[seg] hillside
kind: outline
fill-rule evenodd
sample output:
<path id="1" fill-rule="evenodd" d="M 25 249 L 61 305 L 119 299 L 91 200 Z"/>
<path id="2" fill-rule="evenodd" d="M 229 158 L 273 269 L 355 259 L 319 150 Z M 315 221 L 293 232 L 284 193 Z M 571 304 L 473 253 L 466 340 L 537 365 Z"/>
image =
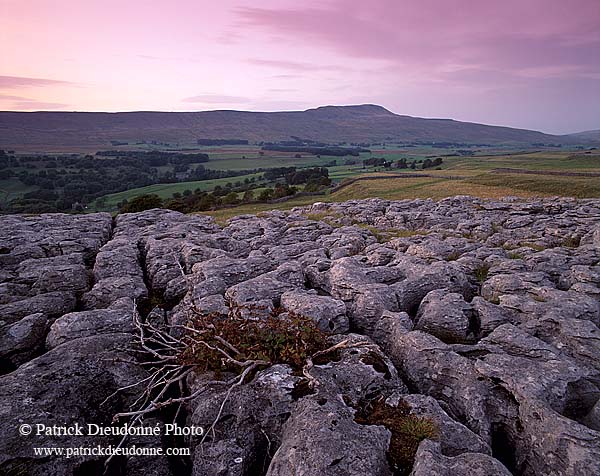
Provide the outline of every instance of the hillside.
<path id="1" fill-rule="evenodd" d="M 492 144 L 505 143 L 519 144 L 573 142 L 573 138 L 549 135 L 534 131 L 455 121 L 450 119 L 427 119 L 394 114 L 381 106 L 371 105 L 353 106 L 326 106 L 304 111 L 284 112 L 209 111 L 203 112 L 124 112 L 114 113 L 92 112 L 0 112 L 0 147 L 22 149 L 34 147 L 72 147 L 76 146 L 105 147 L 112 141 L 134 142 L 155 141 L 171 143 L 193 143 L 200 138 L 246 139 L 252 141 L 269 141 L 290 140 L 291 136 L 327 142 L 365 142 L 420 141 L 484 143 Z"/>
<path id="2" fill-rule="evenodd" d="M 592 130 L 575 133 L 567 135 L 566 137 L 574 139 L 581 141 L 587 141 L 596 143 L 600 143 L 600 129 L 596 130 Z"/>

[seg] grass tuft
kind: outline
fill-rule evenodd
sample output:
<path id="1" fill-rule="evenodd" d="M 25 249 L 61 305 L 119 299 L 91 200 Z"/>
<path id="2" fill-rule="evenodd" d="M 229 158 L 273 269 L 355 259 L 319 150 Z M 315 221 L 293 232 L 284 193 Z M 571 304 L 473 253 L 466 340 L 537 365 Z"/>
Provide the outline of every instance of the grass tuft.
<path id="1" fill-rule="evenodd" d="M 579 247 L 581 239 L 581 237 L 577 236 L 568 236 L 563 240 L 561 245 L 564 247 L 575 248 Z"/>
<path id="2" fill-rule="evenodd" d="M 429 418 L 411 414 L 411 408 L 406 402 L 402 401 L 395 407 L 386 404 L 383 396 L 372 401 L 360 403 L 355 418 L 358 423 L 366 425 L 381 425 L 386 427 L 392 434 L 388 452 L 388 460 L 393 470 L 395 476 L 402 476 L 410 474 L 413 466 L 416 453 L 420 442 L 426 439 L 437 439 L 440 431 L 434 421 Z"/>
<path id="3" fill-rule="evenodd" d="M 480 284 L 483 284 L 487 278 L 491 266 L 488 264 L 482 264 L 481 266 L 477 267 L 474 271 L 475 276 Z"/>

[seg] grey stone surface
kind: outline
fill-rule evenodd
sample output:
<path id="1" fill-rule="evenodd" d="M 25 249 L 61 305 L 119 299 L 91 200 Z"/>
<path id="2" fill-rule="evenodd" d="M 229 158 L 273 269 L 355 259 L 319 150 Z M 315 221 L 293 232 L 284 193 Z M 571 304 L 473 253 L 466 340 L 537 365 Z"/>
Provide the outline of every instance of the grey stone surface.
<path id="1" fill-rule="evenodd" d="M 414 467 L 410 476 L 510 476 L 511 472 L 497 460 L 485 454 L 477 453 L 464 453 L 454 457 L 447 457 L 442 454 L 438 444 L 430 440 L 424 440 L 420 445 L 417 453 Z"/>
<path id="2" fill-rule="evenodd" d="M 321 296 L 315 291 L 292 290 L 284 293 L 281 297 L 281 307 L 287 311 L 290 311 L 300 315 L 309 317 L 315 321 L 320 329 L 326 332 L 335 333 L 343 333 L 348 332 L 349 328 L 346 306 L 344 302 L 328 296 Z"/>
<path id="3" fill-rule="evenodd" d="M 357 200 L 235 217 L 221 227 L 209 217 L 156 209 L 112 218 L 108 214 L 16 216 L 0 216 L 0 403 L 0 473 L 63 475 L 99 471 L 105 460 L 36 458 L 32 453 L 33 439 L 22 439 L 14 430 L 23 421 L 108 422 L 115 412 L 126 410 L 136 392 L 131 390 L 103 405 L 99 403 L 116 390 L 148 375 L 128 352 L 134 308 L 146 321 L 180 336 L 189 320 L 207 314 L 236 315 L 249 319 L 296 314 L 312 318 L 338 349 L 318 358 L 306 372 L 280 364 L 260 369 L 231 391 L 215 383 L 181 409 L 181 419 L 215 429 L 202 443 L 198 437 L 180 441 L 193 451 L 184 462 L 195 476 L 388 475 L 392 472 L 386 455 L 393 435 L 388 427 L 358 424 L 355 413 L 381 397 L 392 406 L 404 401 L 415 415 L 432 420 L 439 431 L 439 439 L 420 443 L 412 476 L 517 474 L 525 476 L 576 476 L 600 473 L 600 240 L 600 201 L 557 198 L 484 200 L 460 195 L 442 200 Z M 172 474 L 171 462 L 159 457 L 146 464 L 134 459 L 122 461 L 122 475 Z M 183 390 L 192 391 L 216 376 L 199 366 Z M 150 420 L 164 425 L 164 415 L 152 414 Z M 34 445 L 57 446 L 45 438 Z M 68 438 L 60 446 L 82 443 Z"/>

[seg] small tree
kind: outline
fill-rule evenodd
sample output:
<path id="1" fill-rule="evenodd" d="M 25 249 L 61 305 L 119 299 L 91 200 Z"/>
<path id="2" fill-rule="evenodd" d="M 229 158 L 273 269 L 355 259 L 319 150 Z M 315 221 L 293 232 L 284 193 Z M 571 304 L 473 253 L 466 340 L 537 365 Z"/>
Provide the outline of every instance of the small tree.
<path id="1" fill-rule="evenodd" d="M 137 196 L 130 201 L 123 204 L 120 210 L 121 213 L 132 213 L 139 212 L 150 209 L 155 208 L 160 208 L 163 204 L 162 199 L 158 195 L 154 194 L 144 194 L 146 195 Z"/>
<path id="2" fill-rule="evenodd" d="M 271 188 L 267 188 L 260 192 L 258 199 L 261 201 L 267 201 L 272 199 L 273 198 L 274 190 Z"/>
<path id="3" fill-rule="evenodd" d="M 244 194 L 242 199 L 244 203 L 248 203 L 253 201 L 255 196 L 254 191 L 250 190 L 247 190 Z"/>
<path id="4" fill-rule="evenodd" d="M 228 193 L 223 199 L 223 204 L 227 205 L 231 205 L 238 204 L 240 201 L 237 193 L 232 191 L 233 192 Z"/>

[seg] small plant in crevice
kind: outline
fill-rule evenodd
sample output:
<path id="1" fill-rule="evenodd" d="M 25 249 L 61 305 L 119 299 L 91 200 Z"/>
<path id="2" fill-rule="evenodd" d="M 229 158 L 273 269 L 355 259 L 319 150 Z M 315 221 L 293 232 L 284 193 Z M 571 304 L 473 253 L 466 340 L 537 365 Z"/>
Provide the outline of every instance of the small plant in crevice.
<path id="1" fill-rule="evenodd" d="M 507 255 L 509 259 L 522 259 L 523 257 L 523 255 L 519 253 L 515 252 L 511 252 Z"/>
<path id="2" fill-rule="evenodd" d="M 243 314 L 241 309 L 234 307 L 228 315 L 214 313 L 206 315 L 195 315 L 187 324 L 188 332 L 183 338 L 187 345 L 179 356 L 179 362 L 183 365 L 195 365 L 207 370 L 221 371 L 239 369 L 239 365 L 224 357 L 221 348 L 225 343 L 229 356 L 238 361 L 264 361 L 272 364 L 287 364 L 296 369 L 300 369 L 306 362 L 308 357 L 326 347 L 326 334 L 319 329 L 314 321 L 307 317 L 288 312 L 284 314 L 279 310 L 274 310 L 265 317 L 251 318 Z M 259 308 L 253 311 L 260 312 Z"/>
<path id="3" fill-rule="evenodd" d="M 404 476 L 410 474 L 419 444 L 425 439 L 437 439 L 439 435 L 439 430 L 436 424 L 432 419 L 411 413 L 411 408 L 403 399 L 395 406 L 387 405 L 384 397 L 380 396 L 374 400 L 359 402 L 355 416 L 355 422 L 365 425 L 381 425 L 387 428 L 392 434 L 388 451 L 388 459 L 395 476 Z"/>
<path id="4" fill-rule="evenodd" d="M 477 280 L 480 284 L 483 284 L 486 280 L 488 276 L 491 265 L 485 263 L 480 266 L 479 266 L 474 270 L 474 274 Z"/>
<path id="5" fill-rule="evenodd" d="M 218 413 L 203 437 L 201 443 L 211 434 L 219 421 L 224 407 L 232 391 L 253 378 L 257 371 L 275 364 L 287 364 L 304 377 L 306 388 L 297 387 L 296 392 L 298 398 L 314 389 L 315 379 L 310 374 L 314 359 L 331 355 L 348 344 L 347 340 L 327 348 L 327 336 L 312 319 L 278 309 L 268 313 L 261 307 L 230 305 L 230 312 L 226 315 L 215 313 L 206 314 L 198 311 L 193 300 L 185 323 L 159 328 L 139 313 L 135 302 L 132 309 L 132 318 L 136 336 L 131 345 L 130 351 L 141 356 L 140 364 L 148 370 L 149 376 L 133 384 L 121 387 L 102 402 L 101 407 L 124 390 L 139 392 L 139 396 L 129 409 L 113 415 L 114 423 L 126 419 L 132 427 L 140 423 L 147 415 L 173 408 L 175 421 L 184 405 L 215 386 L 227 389 Z M 212 376 L 192 391 L 187 386 L 188 375 L 205 371 Z M 128 436 L 124 436 L 118 446 L 123 445 Z M 110 457 L 105 464 L 110 464 Z"/>
<path id="6" fill-rule="evenodd" d="M 569 236 L 565 238 L 564 238 L 561 244 L 562 247 L 575 248 L 580 247 L 581 237 L 577 236 Z"/>
<path id="7" fill-rule="evenodd" d="M 461 254 L 459 251 L 455 251 L 451 253 L 446 257 L 446 261 L 455 261 L 460 258 Z"/>
<path id="8" fill-rule="evenodd" d="M 544 303 L 542 302 L 547 302 L 547 299 L 542 296 L 536 294 L 532 294 L 531 296 L 534 301 Z"/>

